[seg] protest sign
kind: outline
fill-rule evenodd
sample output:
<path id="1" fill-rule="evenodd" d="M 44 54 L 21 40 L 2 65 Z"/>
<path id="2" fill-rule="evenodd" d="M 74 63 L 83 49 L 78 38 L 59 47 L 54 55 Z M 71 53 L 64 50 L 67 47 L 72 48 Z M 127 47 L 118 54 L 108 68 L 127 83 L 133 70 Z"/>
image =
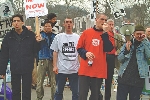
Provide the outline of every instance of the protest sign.
<path id="1" fill-rule="evenodd" d="M 24 0 L 25 12 L 26 18 L 39 16 L 43 16 L 48 14 L 48 9 L 46 7 L 46 0 Z"/>

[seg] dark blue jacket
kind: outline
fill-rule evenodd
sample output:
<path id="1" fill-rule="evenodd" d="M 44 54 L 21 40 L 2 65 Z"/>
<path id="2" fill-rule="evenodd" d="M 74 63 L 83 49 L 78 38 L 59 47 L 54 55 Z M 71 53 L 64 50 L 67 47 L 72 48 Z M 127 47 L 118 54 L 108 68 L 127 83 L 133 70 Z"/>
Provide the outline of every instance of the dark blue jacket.
<path id="1" fill-rule="evenodd" d="M 52 60 L 53 56 L 53 50 L 50 49 L 51 44 L 53 40 L 56 35 L 57 34 L 51 33 L 49 34 L 51 34 L 50 37 L 47 35 L 46 36 L 47 32 L 46 34 L 43 30 L 41 33 L 41 35 L 43 39 L 40 43 L 41 46 L 39 47 L 41 47 L 39 53 L 38 57 L 39 55 L 39 60 L 43 59 L 47 59 Z"/>
<path id="2" fill-rule="evenodd" d="M 27 29 L 26 27 L 23 27 L 23 32 L 19 35 L 13 30 L 7 33 L 3 40 L 1 48 L 0 57 L 0 75 L 5 75 L 8 62 L 9 59 L 10 61 L 10 67 L 11 73 L 16 74 L 22 74 L 30 72 L 32 72 L 34 64 L 34 59 L 37 53 L 37 48 L 38 44 L 35 38 L 35 34 Z"/>

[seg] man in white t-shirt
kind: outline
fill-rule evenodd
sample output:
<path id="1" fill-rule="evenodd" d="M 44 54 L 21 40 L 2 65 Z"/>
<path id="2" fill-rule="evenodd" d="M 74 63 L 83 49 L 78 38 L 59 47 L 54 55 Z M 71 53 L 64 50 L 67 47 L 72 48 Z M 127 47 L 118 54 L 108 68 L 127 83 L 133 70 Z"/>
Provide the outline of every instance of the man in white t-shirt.
<path id="1" fill-rule="evenodd" d="M 63 33 L 56 35 L 50 48 L 53 50 L 54 50 L 53 55 L 53 70 L 56 74 L 56 92 L 54 98 L 54 100 L 62 100 L 63 96 L 63 92 L 66 81 L 66 78 L 70 79 L 69 80 L 70 86 L 72 93 L 72 100 L 78 100 L 78 76 L 79 60 L 79 56 L 77 51 L 76 48 L 77 42 L 78 44 L 79 35 L 72 32 L 73 25 L 73 21 L 72 18 L 67 17 L 64 22 L 63 26 L 65 27 L 65 33 Z"/>

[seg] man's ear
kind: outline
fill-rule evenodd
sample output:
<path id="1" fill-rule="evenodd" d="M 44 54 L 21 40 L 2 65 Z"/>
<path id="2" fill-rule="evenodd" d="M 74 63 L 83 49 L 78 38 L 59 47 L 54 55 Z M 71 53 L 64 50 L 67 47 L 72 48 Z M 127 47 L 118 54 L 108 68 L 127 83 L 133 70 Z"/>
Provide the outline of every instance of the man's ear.
<path id="1" fill-rule="evenodd" d="M 65 26 L 65 23 L 63 23 L 63 26 Z"/>
<path id="2" fill-rule="evenodd" d="M 95 18 L 95 21 L 97 21 L 97 18 Z"/>
<path id="3" fill-rule="evenodd" d="M 22 22 L 22 25 L 24 25 L 24 22 Z"/>

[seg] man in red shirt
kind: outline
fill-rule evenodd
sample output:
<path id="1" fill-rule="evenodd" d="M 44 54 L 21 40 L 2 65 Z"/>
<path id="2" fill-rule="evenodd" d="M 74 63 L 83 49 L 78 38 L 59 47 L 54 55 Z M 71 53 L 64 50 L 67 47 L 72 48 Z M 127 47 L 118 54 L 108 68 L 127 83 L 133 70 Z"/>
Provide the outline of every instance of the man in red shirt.
<path id="1" fill-rule="evenodd" d="M 107 79 L 105 79 L 105 100 L 110 100 L 111 96 L 111 88 L 112 80 L 114 72 L 115 64 L 115 60 L 116 48 L 115 48 L 110 52 L 107 52 L 106 56 L 107 66 Z M 114 32 L 113 33 L 114 27 L 114 21 L 112 19 L 108 19 L 107 22 L 107 23 L 109 27 L 109 32 L 108 30 L 109 38 L 109 39 L 112 43 L 114 47 L 116 47 L 115 45 Z"/>
<path id="2" fill-rule="evenodd" d="M 79 75 L 79 100 L 87 100 L 87 96 L 90 86 L 91 91 L 91 95 L 90 99 L 93 100 L 98 100 L 99 95 L 100 93 L 100 89 L 103 79 L 103 78 L 107 78 L 107 69 L 106 56 L 106 52 L 108 52 L 112 50 L 113 48 L 111 41 L 110 41 L 107 33 L 108 29 L 108 24 L 104 23 L 107 21 L 107 16 L 104 14 L 98 14 L 96 18 L 96 25 L 92 28 L 85 30 L 82 34 L 78 42 L 77 49 L 79 54 L 81 58 L 80 62 Z"/>

